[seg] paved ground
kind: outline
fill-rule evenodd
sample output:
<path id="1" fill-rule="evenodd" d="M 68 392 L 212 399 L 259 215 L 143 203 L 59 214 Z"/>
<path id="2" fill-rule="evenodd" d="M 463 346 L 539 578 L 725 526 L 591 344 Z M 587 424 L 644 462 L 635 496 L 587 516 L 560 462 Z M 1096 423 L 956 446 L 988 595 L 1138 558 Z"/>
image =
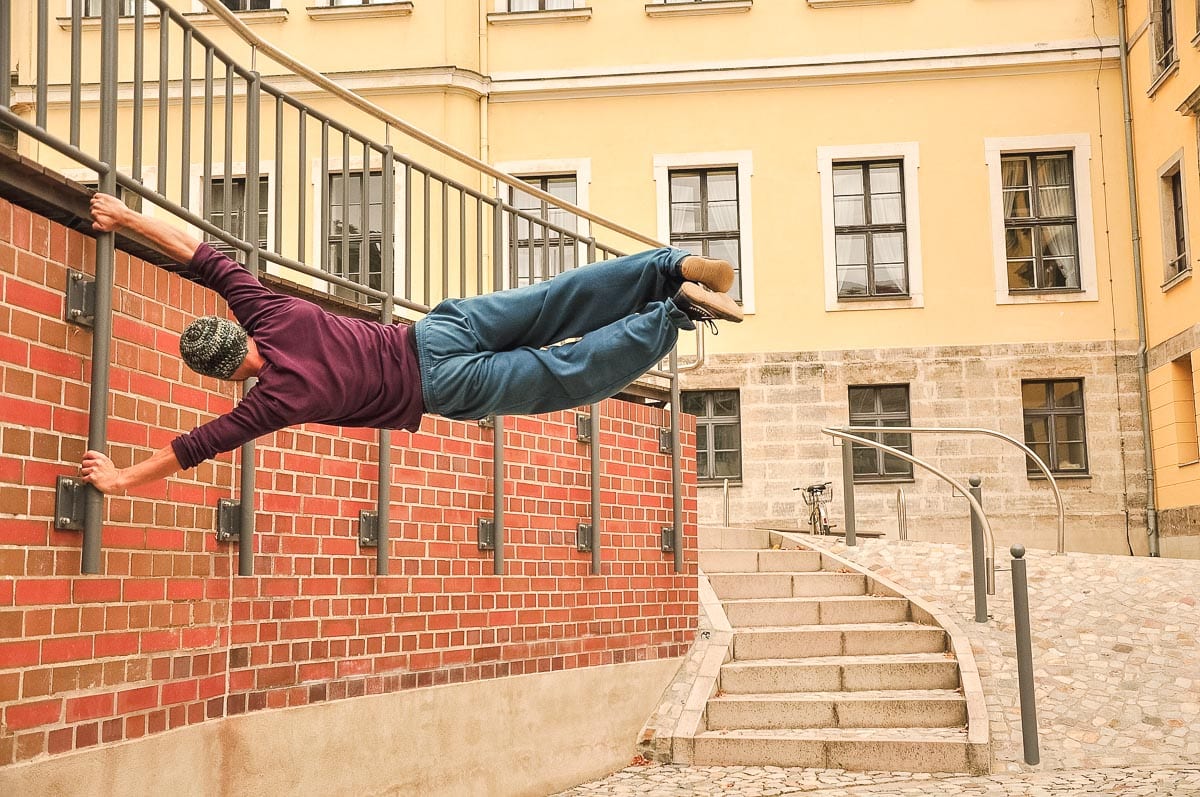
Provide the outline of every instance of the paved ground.
<path id="1" fill-rule="evenodd" d="M 807 538 L 934 602 L 954 618 L 971 639 L 987 698 L 995 753 L 995 774 L 986 777 L 940 776 L 758 767 L 682 767 L 654 764 L 630 767 L 604 779 L 564 792 L 562 797 L 732 795 L 814 794 L 823 797 L 924 795 L 1039 796 L 1109 795 L 1200 796 L 1200 562 L 1032 551 L 1027 555 L 1036 676 L 1041 763 L 1034 768 L 1023 764 L 1008 555 L 997 553 L 996 595 L 989 600 L 990 623 L 975 624 L 968 550 L 958 545 L 869 540 L 850 550 L 837 538 Z"/>

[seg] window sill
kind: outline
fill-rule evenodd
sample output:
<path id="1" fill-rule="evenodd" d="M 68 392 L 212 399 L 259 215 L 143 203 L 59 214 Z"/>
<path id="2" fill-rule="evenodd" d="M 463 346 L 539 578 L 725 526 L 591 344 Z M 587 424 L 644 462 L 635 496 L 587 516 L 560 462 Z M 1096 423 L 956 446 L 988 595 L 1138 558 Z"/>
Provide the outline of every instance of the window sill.
<path id="1" fill-rule="evenodd" d="M 650 3 L 645 4 L 645 12 L 648 17 L 655 17 L 692 16 L 728 13 L 738 13 L 750 11 L 754 0 L 666 0 L 666 2 Z"/>
<path id="2" fill-rule="evenodd" d="M 240 21 L 247 25 L 283 23 L 288 17 L 288 11 L 284 8 L 274 8 L 259 10 L 234 12 Z M 192 25 L 199 28 L 224 26 L 224 22 L 217 15 L 207 12 L 187 12 L 184 16 Z"/>
<path id="3" fill-rule="evenodd" d="M 1091 479 L 1092 475 L 1087 472 L 1051 472 L 1056 481 L 1065 480 L 1080 480 Z M 1045 475 L 1039 471 L 1026 474 L 1029 481 L 1048 481 Z"/>
<path id="4" fill-rule="evenodd" d="M 1178 464 L 1177 467 L 1182 468 L 1186 468 L 1200 464 L 1200 459 L 1194 459 L 1184 462 Z"/>
<path id="5" fill-rule="evenodd" d="M 510 12 L 494 12 L 487 15 L 488 25 L 508 25 L 531 24 L 566 22 L 583 22 L 589 20 L 592 15 L 592 8 L 587 8 L 540 11 Z"/>
<path id="6" fill-rule="evenodd" d="M 1156 76 L 1146 93 L 1148 97 L 1153 98 L 1161 86 L 1169 80 L 1169 78 L 1178 72 L 1180 66 L 1178 58 L 1166 66 L 1160 74 Z"/>
<path id="7" fill-rule="evenodd" d="M 1091 292 L 1080 289 L 1041 291 L 1026 291 L 997 293 L 997 305 L 1041 304 L 1073 302 L 1098 301 L 1098 297 Z"/>
<path id="8" fill-rule="evenodd" d="M 912 484 L 916 482 L 915 477 L 909 476 L 904 477 L 886 477 L 872 478 L 856 477 L 853 482 L 855 486 L 902 484 Z"/>
<path id="9" fill-rule="evenodd" d="M 1192 269 L 1189 267 L 1172 277 L 1161 285 L 1161 289 L 1164 293 L 1190 278 L 1192 274 Z"/>
<path id="10" fill-rule="evenodd" d="M 923 296 L 918 294 L 902 297 L 838 297 L 835 305 L 827 306 L 826 310 L 831 312 L 903 309 L 920 309 L 924 307 Z"/>
<path id="11" fill-rule="evenodd" d="M 699 488 L 723 488 L 725 483 L 721 480 L 707 480 L 699 481 L 698 479 L 697 486 Z M 743 484 L 740 478 L 736 480 L 732 479 L 729 480 L 729 485 L 731 488 L 736 487 L 741 487 Z"/>
<path id="12" fill-rule="evenodd" d="M 101 17 L 81 17 L 80 30 L 99 30 L 101 26 Z M 143 16 L 143 24 L 145 29 L 158 28 L 160 20 L 160 14 L 147 12 Z M 118 21 L 118 30 L 133 30 L 136 24 L 135 17 L 131 16 L 121 16 Z M 61 30 L 70 30 L 72 26 L 72 17 L 57 17 L 56 22 Z"/>
<path id="13" fill-rule="evenodd" d="M 882 5 L 913 2 L 910 0 L 807 0 L 809 7 L 814 8 L 848 7 L 853 6 Z"/>
<path id="14" fill-rule="evenodd" d="M 404 0 L 399 2 L 390 2 L 368 3 L 357 5 L 325 6 L 312 6 L 306 7 L 306 12 L 311 19 L 319 21 L 325 21 L 333 19 L 353 19 L 410 16 L 413 12 L 413 0 Z"/>

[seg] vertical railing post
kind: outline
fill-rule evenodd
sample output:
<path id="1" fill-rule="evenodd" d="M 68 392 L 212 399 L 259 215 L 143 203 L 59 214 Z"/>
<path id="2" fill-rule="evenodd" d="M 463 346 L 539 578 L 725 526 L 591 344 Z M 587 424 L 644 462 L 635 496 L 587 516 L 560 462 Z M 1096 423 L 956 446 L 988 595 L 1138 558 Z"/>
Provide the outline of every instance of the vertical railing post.
<path id="1" fill-rule="evenodd" d="M 1024 545 L 1016 544 L 1011 547 L 1014 621 L 1015 627 L 1023 748 L 1025 763 L 1036 766 L 1040 761 L 1030 624 L 1029 613 L 1027 571 Z"/>
<path id="2" fill-rule="evenodd" d="M 845 542 L 847 546 L 856 546 L 855 495 L 854 488 L 854 474 L 853 445 L 849 440 L 842 440 L 843 495 L 845 534 Z"/>
<path id="3" fill-rule="evenodd" d="M 503 575 L 505 570 L 504 555 L 504 496 L 505 492 L 504 463 L 504 417 L 496 414 L 493 418 L 493 512 L 494 534 L 494 574 Z M 504 203 L 501 196 L 497 196 L 493 219 L 492 240 L 493 274 L 493 290 L 500 290 L 504 283 L 504 265 L 502 252 L 503 244 L 503 231 Z M 426 281 L 430 275 L 427 262 L 425 271 Z"/>
<path id="4" fill-rule="evenodd" d="M 260 79 L 258 73 L 253 73 L 247 86 L 246 105 L 246 170 L 242 224 L 242 235 L 253 244 L 247 253 L 246 268 L 257 279 L 259 275 L 258 223 L 259 207 L 259 115 Z M 238 572 L 242 577 L 254 574 L 255 492 L 255 442 L 251 440 L 242 446 L 241 453 L 238 554 Z M 231 190 L 232 178 L 229 166 L 231 145 L 228 137 L 226 143 L 226 168 L 223 179 L 226 195 Z M 244 391 L 248 392 L 258 380 L 251 378 L 244 382 Z M 227 214 L 232 203 L 227 199 L 224 205 Z M 231 119 L 226 118 L 227 129 L 232 129 Z"/>
<path id="5" fill-rule="evenodd" d="M 601 574 L 602 563 L 601 558 L 601 538 L 602 532 L 600 492 L 601 480 L 600 403 L 591 406 L 590 427 L 590 457 L 591 475 L 590 479 L 591 503 L 591 574 L 596 575 Z M 597 251 L 595 240 L 588 240 L 587 260 L 588 264 L 596 262 Z"/>
<path id="6" fill-rule="evenodd" d="M 385 325 L 394 323 L 394 228 L 395 195 L 394 184 L 394 151 L 390 145 L 384 149 L 382 169 L 382 197 L 381 288 L 385 294 L 381 307 L 381 320 Z M 377 525 L 376 576 L 389 575 L 388 527 L 390 522 L 391 435 L 389 430 L 381 429 L 379 433 L 379 467 L 377 497 Z M 365 173 L 369 175 L 369 164 L 364 164 Z M 416 334 L 410 329 L 410 334 Z"/>
<path id="7" fill-rule="evenodd" d="M 986 566 L 985 550 L 986 546 L 982 521 L 971 508 L 970 510 L 972 563 L 975 612 L 975 622 L 984 623 L 988 622 Z M 981 477 L 972 475 L 968 482 L 970 492 L 977 502 L 982 505 Z"/>
<path id="8" fill-rule="evenodd" d="M 677 349 L 672 349 L 669 360 L 671 373 L 670 390 L 671 402 L 670 425 L 672 472 L 673 554 L 675 572 L 683 572 L 683 524 L 682 477 L 681 464 L 682 454 L 679 417 L 680 413 L 681 397 Z"/>
<path id="9" fill-rule="evenodd" d="M 107 431 L 113 291 L 114 287 L 115 235 L 111 232 L 98 235 L 96 246 L 96 277 L 89 416 L 88 449 L 103 452 L 107 449 Z M 118 0 L 102 0 L 101 40 L 100 159 L 108 168 L 99 176 L 99 188 L 104 193 L 115 195 L 117 188 L 116 177 L 117 135 Z M 101 542 L 104 505 L 103 496 L 96 488 L 88 486 L 81 558 L 81 573 L 95 574 L 101 572 Z"/>
<path id="10" fill-rule="evenodd" d="M 13 29 L 11 0 L 0 0 L 0 105 L 10 107 L 11 77 L 11 71 L 12 33 Z"/>

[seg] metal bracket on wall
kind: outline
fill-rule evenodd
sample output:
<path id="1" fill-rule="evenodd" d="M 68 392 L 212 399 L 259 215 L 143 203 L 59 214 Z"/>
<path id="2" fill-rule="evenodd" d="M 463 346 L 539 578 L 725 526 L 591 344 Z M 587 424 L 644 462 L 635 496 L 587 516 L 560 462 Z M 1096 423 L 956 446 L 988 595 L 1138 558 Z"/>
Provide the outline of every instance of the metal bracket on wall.
<path id="1" fill-rule="evenodd" d="M 84 529 L 86 510 L 86 503 L 85 499 L 86 483 L 81 479 L 61 475 L 57 477 L 55 500 L 55 520 L 54 527 L 58 530 L 80 531 Z"/>
<path id="2" fill-rule="evenodd" d="M 671 432 L 670 428 L 659 428 L 658 432 L 659 446 L 660 453 L 668 454 L 672 454 L 672 445 Z"/>
<path id="3" fill-rule="evenodd" d="M 480 518 L 478 522 L 478 549 L 482 551 L 491 551 L 495 549 L 495 527 L 494 520 L 490 518 Z"/>
<path id="4" fill-rule="evenodd" d="M 495 415 L 489 415 L 485 417 L 478 419 L 477 424 L 482 428 L 495 428 Z"/>
<path id="5" fill-rule="evenodd" d="M 579 552 L 590 552 L 592 549 L 592 532 L 593 526 L 590 524 L 580 523 L 577 527 L 576 547 Z"/>
<path id="6" fill-rule="evenodd" d="M 675 549 L 674 527 L 661 527 L 661 551 L 666 552 L 673 552 Z"/>
<path id="7" fill-rule="evenodd" d="M 360 547 L 378 547 L 379 537 L 379 515 L 378 511 L 370 511 L 364 510 L 359 512 L 359 528 L 358 541 Z"/>
<path id="8" fill-rule="evenodd" d="M 216 540 L 220 543 L 238 540 L 240 536 L 240 500 L 228 499 L 219 499 L 217 506 L 217 517 Z"/>
<path id="9" fill-rule="evenodd" d="M 578 442 L 587 443 L 591 443 L 591 416 L 588 414 L 577 413 L 575 417 L 576 419 L 576 438 Z"/>
<path id="10" fill-rule="evenodd" d="M 68 269 L 68 278 L 66 286 L 66 321 L 83 327 L 92 328 L 94 323 L 96 285 L 93 277 L 73 269 Z"/>

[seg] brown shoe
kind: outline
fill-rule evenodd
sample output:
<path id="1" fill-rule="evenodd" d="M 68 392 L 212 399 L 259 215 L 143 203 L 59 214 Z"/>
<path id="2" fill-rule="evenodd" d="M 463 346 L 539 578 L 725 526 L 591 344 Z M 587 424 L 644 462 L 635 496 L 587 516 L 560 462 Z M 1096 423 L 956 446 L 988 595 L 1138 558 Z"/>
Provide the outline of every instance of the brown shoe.
<path id="1" fill-rule="evenodd" d="M 733 285 L 735 274 L 731 264 L 723 260 L 706 258 L 700 256 L 688 255 L 681 261 L 680 266 L 683 278 L 688 281 L 701 283 L 712 291 L 719 293 L 727 293 Z"/>
<path id="2" fill-rule="evenodd" d="M 741 309 L 728 294 L 710 291 L 695 283 L 685 282 L 673 298 L 673 303 L 692 320 L 708 323 L 712 331 L 716 333 L 715 320 L 723 320 L 738 323 L 742 322 L 744 317 Z"/>

